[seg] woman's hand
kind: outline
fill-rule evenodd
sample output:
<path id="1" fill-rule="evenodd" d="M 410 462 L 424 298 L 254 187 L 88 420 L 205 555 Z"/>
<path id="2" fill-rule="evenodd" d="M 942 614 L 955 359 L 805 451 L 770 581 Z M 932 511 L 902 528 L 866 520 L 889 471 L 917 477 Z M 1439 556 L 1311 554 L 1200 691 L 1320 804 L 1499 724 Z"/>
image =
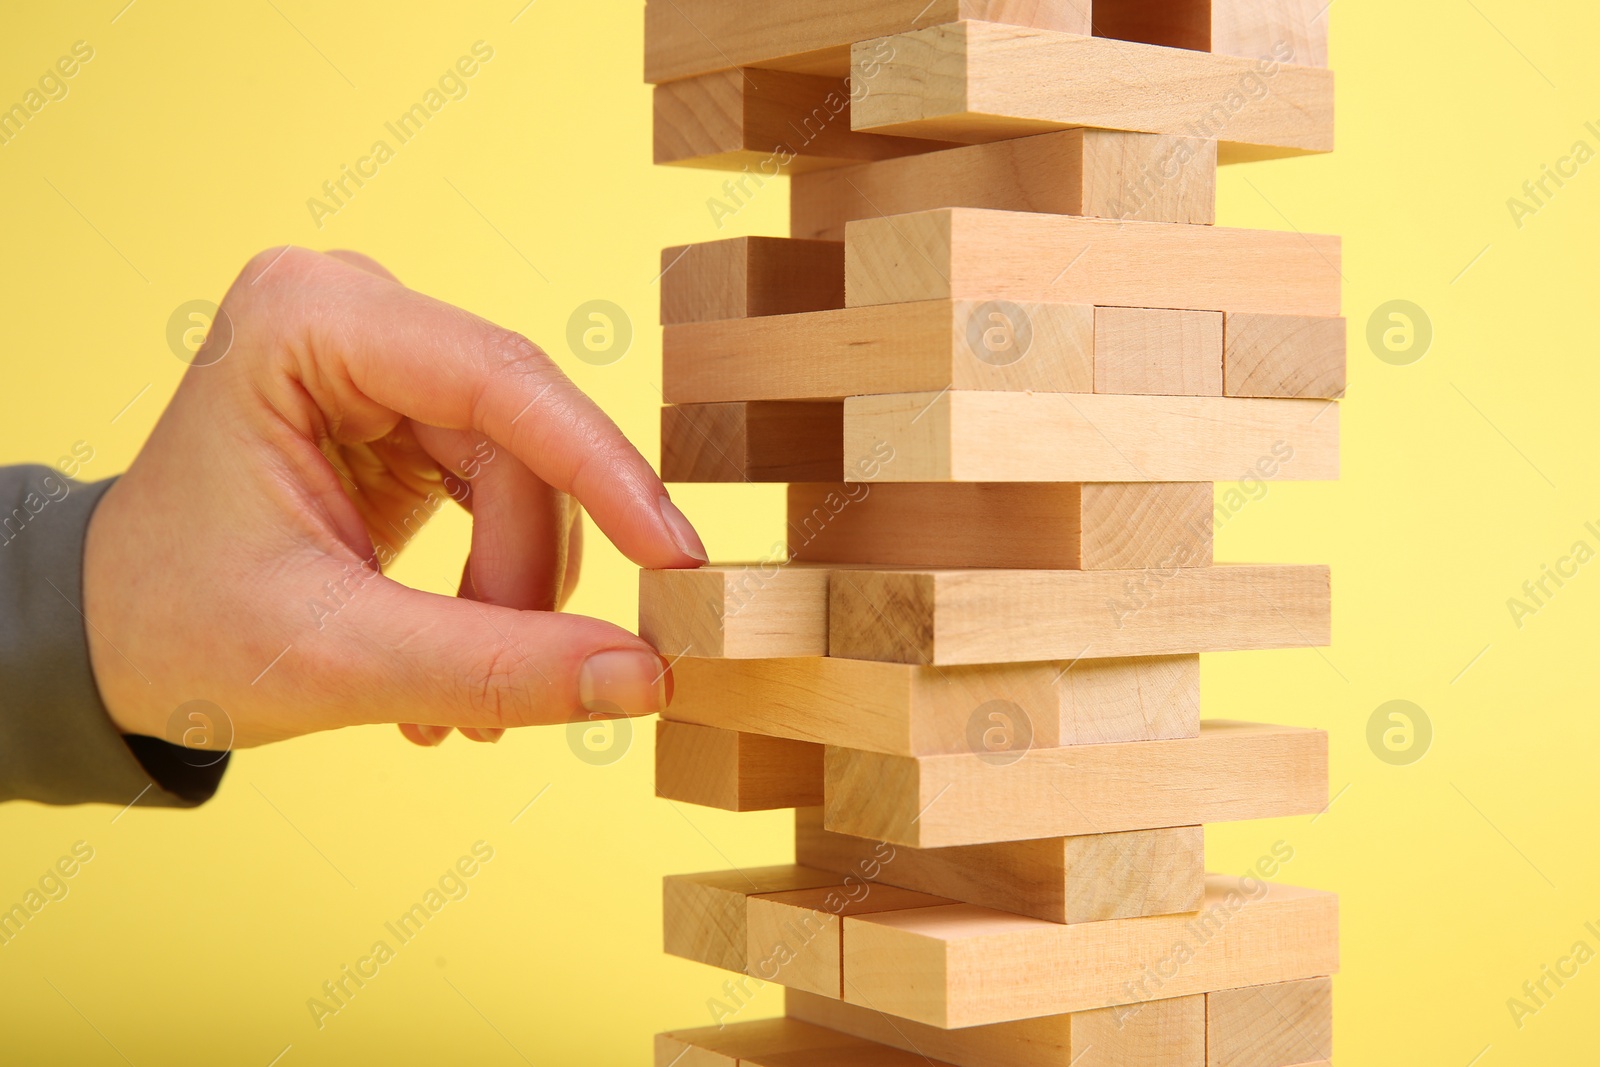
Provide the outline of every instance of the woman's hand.
<path id="1" fill-rule="evenodd" d="M 92 663 L 103 700 L 121 731 L 184 742 L 167 724 L 186 701 L 209 700 L 230 718 L 237 748 L 359 723 L 394 722 L 417 744 L 438 744 L 453 727 L 491 741 L 506 727 L 566 722 L 593 712 L 638 716 L 662 710 L 671 695 L 666 663 L 640 638 L 604 621 L 556 613 L 577 577 L 580 503 L 606 535 L 633 561 L 652 568 L 694 567 L 705 560 L 704 547 L 651 468 L 614 425 L 534 344 L 509 331 L 405 288 L 374 262 L 353 253 L 318 254 L 290 247 L 252 259 L 226 296 L 210 336 L 132 467 L 106 495 L 91 521 L 85 555 L 84 598 Z M 401 586 L 380 573 L 432 514 L 455 499 L 473 513 L 471 550 L 457 598 Z"/>

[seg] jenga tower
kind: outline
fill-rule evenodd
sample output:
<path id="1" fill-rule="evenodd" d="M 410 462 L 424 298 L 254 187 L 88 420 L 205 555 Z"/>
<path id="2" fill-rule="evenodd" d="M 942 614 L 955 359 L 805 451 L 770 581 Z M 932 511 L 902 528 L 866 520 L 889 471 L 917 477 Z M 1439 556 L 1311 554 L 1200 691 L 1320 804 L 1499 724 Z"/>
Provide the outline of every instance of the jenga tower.
<path id="1" fill-rule="evenodd" d="M 1332 149 L 1334 77 L 1326 67 L 1326 0 L 1092 0 L 997 0 L 647 0 L 647 75 L 655 87 L 656 161 L 728 170 L 727 213 L 785 174 L 791 179 L 791 238 L 741 238 L 665 251 L 663 473 L 667 481 L 788 482 L 788 550 L 775 561 L 642 575 L 641 632 L 676 662 L 676 699 L 659 725 L 657 783 L 662 797 L 734 810 L 796 808 L 796 865 L 668 877 L 665 888 L 665 949 L 730 971 L 732 1003 L 769 981 L 787 987 L 785 1020 L 697 1020 L 656 1040 L 657 1067 L 951 1064 L 957 1067 L 1294 1067 L 1331 1062 L 1331 977 L 1338 965 L 1336 897 L 1273 882 L 1287 855 L 1266 855 L 1241 877 L 1204 873 L 1203 823 L 1318 813 L 1328 802 L 1326 734 L 1306 729 L 1200 719 L 1199 653 L 1325 645 L 1330 639 L 1330 578 L 1325 566 L 1213 564 L 1213 531 L 1253 497 L 1212 483 L 1335 478 L 1345 351 L 1337 238 L 1214 226 L 1216 165 Z"/>

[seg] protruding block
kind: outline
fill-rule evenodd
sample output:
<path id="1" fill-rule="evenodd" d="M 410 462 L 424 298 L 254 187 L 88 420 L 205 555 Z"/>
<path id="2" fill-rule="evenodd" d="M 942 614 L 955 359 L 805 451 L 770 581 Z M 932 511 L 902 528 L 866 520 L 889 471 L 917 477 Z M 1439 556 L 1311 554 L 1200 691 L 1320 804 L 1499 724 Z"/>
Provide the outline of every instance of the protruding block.
<path id="1" fill-rule="evenodd" d="M 827 655 L 828 599 L 828 569 L 771 562 L 734 566 L 703 567 L 696 570 L 641 571 L 639 634 L 669 657 L 773 658 Z"/>
<path id="2" fill-rule="evenodd" d="M 1148 1010 L 1158 974 L 1161 998 L 1191 995 L 1220 988 L 1291 981 L 1337 971 L 1337 898 L 1331 893 L 1212 875 L 1201 913 L 1065 925 L 992 911 L 965 904 L 846 918 L 845 923 L 845 1001 L 936 1027 L 960 1028 L 1125 1005 L 1124 1020 Z"/>
<path id="3" fill-rule="evenodd" d="M 1218 312 L 1102 307 L 1095 310 L 1095 393 L 1212 396 L 1223 395 L 1223 314 Z"/>
<path id="4" fill-rule="evenodd" d="M 801 402 L 769 401 L 667 406 L 662 409 L 661 476 L 666 482 L 774 482 L 831 480 L 842 476 L 845 468 L 843 445 L 843 404 L 838 402 Z"/>
<path id="5" fill-rule="evenodd" d="M 1331 643 L 1330 577 L 1327 566 L 1227 564 L 1167 571 L 839 570 L 830 579 L 828 633 L 829 655 L 915 664 L 966 664 L 1185 654 L 1205 652 L 1314 647 Z"/>
<path id="6" fill-rule="evenodd" d="M 669 403 L 822 399 L 859 394 L 951 389 L 1030 390 L 1089 393 L 1093 387 L 1094 310 L 1086 305 L 1020 304 L 939 300 L 668 326 L 663 341 L 663 392 Z"/>
<path id="7" fill-rule="evenodd" d="M 1206 1063 L 1204 998 L 1197 995 L 1154 1001 L 1141 1006 L 1125 1019 L 1123 1009 L 1112 1008 L 952 1030 L 945 1030 L 904 1019 L 895 1019 L 875 1010 L 790 989 L 785 993 L 788 1016 L 858 1037 L 944 1060 L 961 1067 L 1200 1067 Z"/>
<path id="8" fill-rule="evenodd" d="M 752 895 L 838 885 L 838 875 L 791 865 L 669 876 L 663 882 L 664 949 L 666 953 L 739 973 L 745 970 L 748 945 L 748 898 Z"/>
<path id="9" fill-rule="evenodd" d="M 1346 320 L 1336 317 L 1286 316 L 1234 313 L 1225 316 L 1223 359 L 1224 391 L 1228 396 L 1342 398 L 1346 389 L 1347 335 Z"/>
<path id="10" fill-rule="evenodd" d="M 792 558 L 805 562 L 920 567 L 983 567 L 1033 569 L 1128 569 L 1166 565 L 1181 552 L 1191 567 L 1211 562 L 1213 496 L 1210 483 L 859 483 L 791 484 L 788 493 L 789 548 Z"/>
<path id="11" fill-rule="evenodd" d="M 1262 985 L 1209 993 L 1206 997 L 1207 1031 L 1207 1067 L 1299 1067 L 1332 1061 L 1332 980 L 1324 977 L 1271 985 Z"/>
<path id="12" fill-rule="evenodd" d="M 1199 826 L 926 849 L 897 846 L 825 830 L 819 809 L 801 809 L 796 812 L 796 860 L 802 865 L 1060 923 L 1084 922 L 1194 911 L 1204 894 L 1204 834 Z"/>
<path id="13" fill-rule="evenodd" d="M 856 101 L 852 117 L 854 129 L 976 143 L 1010 139 L 1074 126 L 1203 137 L 1221 142 L 1221 161 L 1326 152 L 1333 148 L 1333 75 L 1324 69 L 1286 64 L 1278 57 L 1251 59 L 976 21 L 967 21 L 922 29 L 854 46 L 855 61 L 881 64 L 870 93 Z"/>
<path id="14" fill-rule="evenodd" d="M 740 172 L 729 207 L 755 196 L 763 186 L 784 174 L 847 165 L 947 147 L 938 141 L 852 131 L 850 110 L 852 95 L 849 83 L 841 77 L 746 69 L 726 70 L 661 85 L 654 90 L 654 162 Z"/>
<path id="15" fill-rule="evenodd" d="M 1127 307 L 1323 316 L 1338 316 L 1341 302 L 1340 239 L 1334 237 L 1287 232 L 1102 219 L 958 207 L 848 223 L 846 235 L 846 300 L 852 306 L 944 299 L 1028 301 Z"/>
<path id="16" fill-rule="evenodd" d="M 1193 482 L 1333 479 L 1338 475 L 1339 412 L 1336 405 L 1319 400 L 970 392 L 945 392 L 851 397 L 845 401 L 845 454 L 860 455 L 875 447 L 892 452 L 893 462 L 879 465 L 875 475 L 847 474 L 846 481 L 923 482 Z"/>
<path id="17" fill-rule="evenodd" d="M 983 145 L 975 145 L 797 176 L 791 185 L 791 233 L 796 237 L 843 241 L 848 221 L 951 207 L 965 207 L 1211 225 L 1215 217 L 1216 143 L 1192 138 L 1102 130 L 1075 129 Z"/>
<path id="18" fill-rule="evenodd" d="M 1034 749 L 1025 758 L 1000 765 L 979 755 L 908 757 L 829 747 L 825 757 L 825 827 L 833 832 L 922 849 L 1093 834 L 1317 813 L 1328 804 L 1327 734 L 1302 728 L 1206 721 L 1198 738 Z"/>
<path id="19" fill-rule="evenodd" d="M 645 11 L 645 80 L 656 84 L 738 66 L 827 74 L 840 78 L 848 74 L 871 85 L 878 73 L 876 55 L 869 49 L 851 69 L 852 44 L 929 25 L 964 19 L 980 19 L 1086 34 L 1090 32 L 1090 5 L 1072 0 L 845 0 L 793 0 L 778 8 L 765 8 L 757 19 L 745 7 L 720 0 L 650 0 Z"/>
<path id="20" fill-rule="evenodd" d="M 663 798 L 733 811 L 773 810 L 821 803 L 823 746 L 784 738 L 728 731 L 700 725 L 662 720 L 657 723 L 656 770 L 656 794 Z"/>
<path id="21" fill-rule="evenodd" d="M 668 325 L 715 320 L 803 313 L 844 307 L 843 241 L 819 241 L 764 237 L 741 237 L 664 249 L 661 258 L 661 322 Z"/>
<path id="22" fill-rule="evenodd" d="M 837 998 L 842 997 L 842 917 L 949 904 L 955 901 L 888 885 L 869 885 L 856 881 L 849 884 L 753 896 L 749 899 L 747 971 L 764 981 L 776 981 L 787 987 Z"/>
<path id="23" fill-rule="evenodd" d="M 1141 659 L 1009 664 L 938 668 L 825 657 L 778 659 L 677 659 L 675 697 L 665 717 L 719 728 L 904 755 L 984 752 L 992 756 L 1068 744 L 1197 737 L 1200 718 L 1199 669 L 1197 655 Z"/>
<path id="24" fill-rule="evenodd" d="M 772 1019 L 737 1023 L 656 1035 L 656 1067 L 953 1067 L 794 1019 Z"/>

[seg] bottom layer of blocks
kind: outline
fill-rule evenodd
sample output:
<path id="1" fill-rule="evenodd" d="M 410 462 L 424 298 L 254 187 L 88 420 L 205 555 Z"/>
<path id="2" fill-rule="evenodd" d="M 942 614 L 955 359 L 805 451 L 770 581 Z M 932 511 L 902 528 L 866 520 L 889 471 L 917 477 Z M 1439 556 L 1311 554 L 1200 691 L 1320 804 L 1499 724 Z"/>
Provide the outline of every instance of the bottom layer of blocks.
<path id="1" fill-rule="evenodd" d="M 1331 1067 L 1332 1021 L 1331 979 L 1322 978 L 1229 990 L 1002 1024 L 947 1031 L 897 1018 L 873 1010 L 792 989 L 786 992 L 788 1017 L 664 1033 L 656 1036 L 655 1067 L 1168 1067 Z"/>

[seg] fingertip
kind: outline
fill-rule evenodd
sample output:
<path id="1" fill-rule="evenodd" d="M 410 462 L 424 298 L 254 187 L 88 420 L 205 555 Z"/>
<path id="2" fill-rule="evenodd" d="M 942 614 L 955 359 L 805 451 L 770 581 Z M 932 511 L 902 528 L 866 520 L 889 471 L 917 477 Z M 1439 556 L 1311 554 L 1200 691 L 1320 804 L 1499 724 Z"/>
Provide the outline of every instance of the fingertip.
<path id="1" fill-rule="evenodd" d="M 661 495 L 658 504 L 661 518 L 672 541 L 686 559 L 680 566 L 685 569 L 695 568 L 709 562 L 707 550 L 690 520 L 666 495 Z"/>

